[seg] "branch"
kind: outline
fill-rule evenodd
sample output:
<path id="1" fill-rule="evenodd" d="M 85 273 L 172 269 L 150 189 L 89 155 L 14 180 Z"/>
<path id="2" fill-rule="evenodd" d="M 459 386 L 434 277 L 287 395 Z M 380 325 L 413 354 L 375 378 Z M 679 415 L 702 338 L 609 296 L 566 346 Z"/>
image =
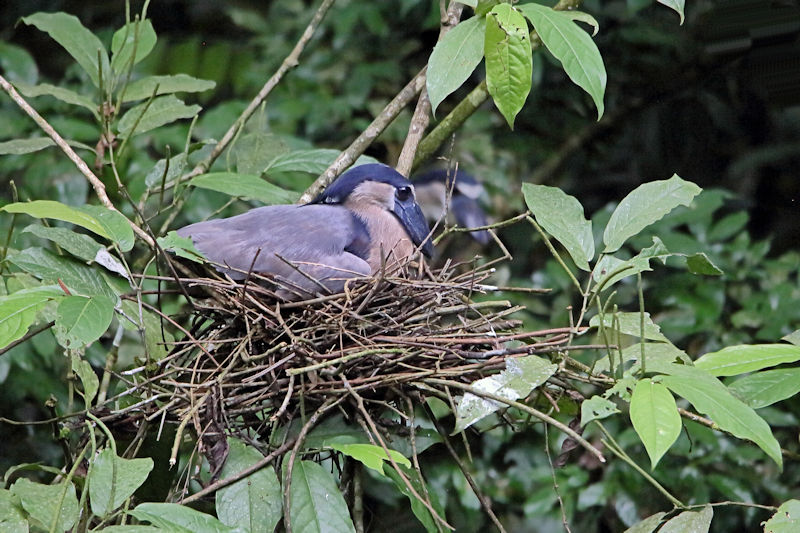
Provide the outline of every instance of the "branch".
<path id="1" fill-rule="evenodd" d="M 484 80 L 474 89 L 420 142 L 412 167 L 412 172 L 437 152 L 441 146 L 489 97 L 486 81 Z M 574 10 L 581 5 L 582 0 L 560 0 L 552 9 L 562 11 Z M 530 35 L 532 50 L 535 50 L 541 46 L 542 42 L 535 30 Z"/>
<path id="2" fill-rule="evenodd" d="M 305 47 L 312 37 L 323 19 L 335 0 L 323 0 L 300 38 L 290 53 L 283 61 L 278 69 L 265 84 L 256 96 L 229 129 L 207 157 L 196 165 L 190 172 L 163 185 L 166 190 L 206 172 L 233 140 L 238 132 L 282 79 L 287 72 L 299 64 L 299 58 Z"/>
<path id="3" fill-rule="evenodd" d="M 365 150 L 384 130 L 388 125 L 392 123 L 405 106 L 421 91 L 425 84 L 426 66 L 407 84 L 360 135 L 336 159 L 301 196 L 299 203 L 307 203 L 311 201 L 340 174 L 354 163 L 359 156 L 363 154 Z"/>
<path id="4" fill-rule="evenodd" d="M 4 77 L 0 74 L 0 85 L 20 108 L 33 119 L 36 123 L 59 147 L 76 166 L 81 173 L 85 176 L 92 186 L 101 203 L 108 209 L 119 212 L 108 197 L 104 183 L 90 170 L 88 166 L 44 118 L 32 107 L 26 101 Z M 153 239 L 141 228 L 126 218 L 134 231 L 134 232 L 152 248 L 154 244 Z"/>

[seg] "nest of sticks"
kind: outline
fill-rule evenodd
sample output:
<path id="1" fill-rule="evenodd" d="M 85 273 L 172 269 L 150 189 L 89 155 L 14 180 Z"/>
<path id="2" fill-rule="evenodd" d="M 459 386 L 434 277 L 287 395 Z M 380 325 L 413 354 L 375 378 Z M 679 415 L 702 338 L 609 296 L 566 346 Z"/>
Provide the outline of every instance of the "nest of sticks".
<path id="1" fill-rule="evenodd" d="M 170 354 L 159 363 L 157 389 L 169 400 L 143 414 L 151 420 L 157 416 L 178 424 L 177 444 L 188 424 L 197 434 L 199 448 L 215 465 L 225 458 L 212 451 L 224 446 L 225 435 L 262 435 L 275 425 L 311 417 L 307 430 L 332 406 L 353 413 L 365 429 L 376 429 L 374 422 L 398 404 L 397 412 L 405 411 L 430 393 L 452 401 L 448 384 L 468 384 L 506 369 L 506 358 L 561 350 L 571 339 L 569 328 L 527 332 L 518 331 L 522 323 L 512 315 L 524 308 L 491 296 L 500 289 L 487 283 L 494 270 L 490 265 L 448 264 L 436 271 L 420 265 L 412 275 L 385 275 L 348 282 L 345 292 L 297 302 L 282 302 L 255 278 L 237 283 L 210 270 L 202 277 L 180 278 L 184 289 L 202 288 L 207 298 L 193 298 L 193 318 L 183 340 L 176 342 Z"/>

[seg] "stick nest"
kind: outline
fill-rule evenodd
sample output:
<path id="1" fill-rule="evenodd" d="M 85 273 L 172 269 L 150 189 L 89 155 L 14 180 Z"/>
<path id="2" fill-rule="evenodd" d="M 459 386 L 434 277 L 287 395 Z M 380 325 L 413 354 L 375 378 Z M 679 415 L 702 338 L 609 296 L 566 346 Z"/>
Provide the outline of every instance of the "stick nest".
<path id="1" fill-rule="evenodd" d="M 435 270 L 417 269 L 416 276 L 381 276 L 349 282 L 344 293 L 291 303 L 276 301 L 269 290 L 252 279 L 240 284 L 215 276 L 185 280 L 184 286 L 204 288 L 212 298 L 194 301 L 194 325 L 172 354 L 161 362 L 160 390 L 170 390 L 169 414 L 185 422 L 190 418 L 200 434 L 214 425 L 214 431 L 254 429 L 269 420 L 292 419 L 301 407 L 308 410 L 340 397 L 365 398 L 383 404 L 389 390 L 402 394 L 430 377 L 469 383 L 505 369 L 505 357 L 552 351 L 569 341 L 565 331 L 517 333 L 521 322 L 508 317 L 523 308 L 504 300 L 492 300 L 490 295 L 496 288 L 484 283 L 494 270 L 488 267 L 466 268 L 462 265 Z"/>

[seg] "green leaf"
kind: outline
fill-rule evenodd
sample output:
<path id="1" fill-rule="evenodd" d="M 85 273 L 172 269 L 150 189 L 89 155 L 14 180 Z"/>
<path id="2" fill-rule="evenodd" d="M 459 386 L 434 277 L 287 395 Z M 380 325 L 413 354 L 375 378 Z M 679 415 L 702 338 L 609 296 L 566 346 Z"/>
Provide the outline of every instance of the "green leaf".
<path id="1" fill-rule="evenodd" d="M 203 264 L 206 260 L 200 251 L 195 247 L 191 238 L 179 236 L 175 230 L 169 231 L 166 236 L 157 238 L 158 244 L 166 251 L 172 252 L 178 256 L 192 261 Z"/>
<path id="2" fill-rule="evenodd" d="M 753 409 L 758 409 L 794 396 L 800 391 L 800 368 L 787 368 L 785 369 L 776 369 L 755 373 L 737 380 L 728 386 L 729 390 Z"/>
<path id="3" fill-rule="evenodd" d="M 800 346 L 800 330 L 797 330 L 793 332 L 781 338 L 784 340 L 793 344 L 793 345 Z"/>
<path id="4" fill-rule="evenodd" d="M 21 290 L 9 295 L 0 296 L 0 349 L 21 338 L 27 333 L 29 327 L 35 322 L 37 313 L 48 301 L 64 297 L 64 292 L 57 286 L 42 286 Z"/>
<path id="5" fill-rule="evenodd" d="M 791 363 L 800 360 L 800 346 L 785 344 L 766 344 L 762 345 L 740 345 L 727 347 L 715 352 L 708 353 L 695 360 L 695 366 L 702 369 L 715 376 L 731 376 L 755 371 L 785 363 Z"/>
<path id="6" fill-rule="evenodd" d="M 607 79 L 607 75 L 601 55 L 590 36 L 573 22 L 573 18 L 587 22 L 586 17 L 579 17 L 544 6 L 532 3 L 517 6 L 519 10 L 529 19 L 546 47 L 562 64 L 565 71 L 572 81 L 586 91 L 592 98 L 598 111 L 598 120 L 602 117 L 604 110 L 603 100 Z"/>
<path id="7" fill-rule="evenodd" d="M 574 11 L 568 10 L 570 11 L 558 11 L 567 16 L 572 20 L 582 22 L 592 27 L 593 31 L 591 36 L 596 36 L 599 30 L 599 24 L 595 18 L 590 14 L 578 11 Z"/>
<path id="8" fill-rule="evenodd" d="M 146 480 L 154 465 L 152 458 L 125 459 L 117 456 L 111 448 L 105 448 L 93 459 L 88 479 L 90 500 L 92 513 L 99 517 L 104 517 L 122 505 Z"/>
<path id="9" fill-rule="evenodd" d="M 35 138 L 21 139 L 16 139 L 4 142 L 0 142 L 0 155 L 21 155 L 35 152 L 55 145 L 54 141 L 48 137 L 33 137 Z"/>
<path id="10" fill-rule="evenodd" d="M 602 255 L 600 259 L 593 270 L 593 278 L 598 282 L 598 286 L 605 290 L 613 286 L 620 280 L 641 272 L 652 270 L 650 263 L 651 260 L 657 258 L 665 262 L 667 258 L 676 254 L 671 254 L 666 248 L 663 243 L 658 237 L 653 237 L 654 244 L 650 247 L 644 249 L 638 254 L 632 258 L 626 260 L 622 260 L 610 255 Z"/>
<path id="11" fill-rule="evenodd" d="M 682 426 L 681 419 L 673 396 L 665 386 L 646 378 L 639 381 L 634 389 L 630 404 L 630 418 L 633 426 L 643 443 L 651 461 L 651 468 L 655 469 L 660 459 L 679 437 Z"/>
<path id="12" fill-rule="evenodd" d="M 83 386 L 83 392 L 80 393 L 83 396 L 86 407 L 89 408 L 99 388 L 99 380 L 97 376 L 88 361 L 84 360 L 76 353 L 71 354 L 72 369 L 79 377 Z"/>
<path id="13" fill-rule="evenodd" d="M 73 295 L 90 296 L 100 295 L 106 296 L 115 301 L 118 299 L 118 291 L 111 286 L 103 276 L 98 275 L 98 270 L 87 266 L 71 259 L 57 255 L 47 250 L 37 247 L 31 247 L 10 256 L 8 260 L 25 271 L 47 282 L 56 282 L 60 279 L 70 290 Z"/>
<path id="14" fill-rule="evenodd" d="M 699 511 L 684 511 L 675 517 L 667 521 L 659 531 L 659 533 L 705 533 L 709 531 L 713 515 L 713 509 L 711 505 L 707 505 Z"/>
<path id="15" fill-rule="evenodd" d="M 641 333 L 640 312 L 619 312 L 615 314 L 609 313 L 603 315 L 603 324 L 606 329 L 616 329 L 614 321 L 616 317 L 619 332 L 623 334 L 640 337 Z M 644 313 L 644 338 L 668 343 L 668 339 L 662 334 L 658 325 L 654 323 L 650 317 L 649 313 Z M 590 327 L 600 327 L 600 315 L 594 315 L 590 321 Z"/>
<path id="16" fill-rule="evenodd" d="M 686 257 L 687 267 L 690 272 L 694 274 L 719 276 L 723 274 L 723 271 L 713 264 L 709 258 L 707 257 L 705 253 L 697 253 Z"/>
<path id="17" fill-rule="evenodd" d="M 28 523 L 19 497 L 8 490 L 0 489 L 0 532 L 5 533 L 28 533 Z"/>
<path id="18" fill-rule="evenodd" d="M 155 164 L 153 168 L 145 177 L 145 185 L 149 188 L 160 187 L 161 183 L 167 183 L 179 177 L 186 168 L 188 163 L 187 158 L 187 154 L 181 153 L 168 160 L 168 166 L 166 159 L 161 159 Z"/>
<path id="19" fill-rule="evenodd" d="M 151 101 L 140 104 L 127 111 L 120 119 L 118 125 L 119 135 L 124 138 L 143 133 L 178 120 L 195 117 L 202 108 L 198 105 L 187 105 L 173 95 L 168 95 L 155 98 Z"/>
<path id="20" fill-rule="evenodd" d="M 512 129 L 516 115 L 522 108 L 531 89 L 532 71 L 532 53 L 527 21 L 511 4 L 504 3 L 495 6 L 486 17 L 484 52 L 486 60 L 486 76 L 487 88 L 496 105 Z"/>
<path id="21" fill-rule="evenodd" d="M 291 502 L 290 517 L 293 530 L 311 533 L 329 532 L 333 533 L 356 532 L 350 516 L 347 506 L 332 476 L 319 465 L 310 461 L 300 461 L 295 463 L 292 471 L 291 490 Z"/>
<path id="22" fill-rule="evenodd" d="M 461 86 L 478 66 L 483 57 L 484 38 L 486 22 L 484 17 L 474 16 L 453 27 L 435 46 L 430 56 L 426 78 L 426 86 L 434 115 L 439 104 L 449 95 Z"/>
<path id="23" fill-rule="evenodd" d="M 644 519 L 624 531 L 624 533 L 653 533 L 661 523 L 662 519 L 667 514 L 664 512 L 659 512 Z"/>
<path id="24" fill-rule="evenodd" d="M 175 339 L 169 331 L 163 329 L 160 317 L 154 313 L 142 309 L 140 318 L 140 310 L 137 302 L 129 300 L 122 300 L 121 307 L 125 316 L 137 322 L 133 323 L 126 318 L 120 321 L 125 329 L 135 331 L 144 337 L 145 346 L 149 359 L 153 361 L 158 361 L 164 358 L 167 354 L 167 350 L 166 346 L 170 346 Z"/>
<path id="25" fill-rule="evenodd" d="M 107 52 L 98 38 L 86 28 L 81 23 L 77 17 L 60 12 L 56 13 L 46 13 L 40 12 L 21 19 L 25 24 L 32 25 L 47 33 L 65 49 L 87 73 L 95 86 L 99 87 L 99 73 L 102 68 L 104 82 L 108 83 L 109 64 Z"/>
<path id="26" fill-rule="evenodd" d="M 23 213 L 38 218 L 48 218 L 65 221 L 82 227 L 96 234 L 111 240 L 117 244 L 123 252 L 129 251 L 133 246 L 134 240 L 133 232 L 127 220 L 121 213 L 103 207 L 88 205 L 77 207 L 71 207 L 56 201 L 46 200 L 37 200 L 30 202 L 22 202 L 9 204 L 0 208 L 0 209 L 10 213 Z"/>
<path id="27" fill-rule="evenodd" d="M 384 475 L 383 466 L 384 462 L 389 462 L 389 456 L 382 447 L 369 444 L 355 444 L 333 443 L 330 447 L 342 453 L 359 461 L 369 468 L 377 472 L 381 475 Z M 411 462 L 404 456 L 395 450 L 390 449 L 389 453 L 396 463 L 411 468 Z"/>
<path id="28" fill-rule="evenodd" d="M 669 179 L 646 183 L 638 187 L 623 199 L 612 214 L 605 230 L 603 239 L 606 246 L 604 253 L 611 253 L 619 249 L 627 239 L 637 234 L 646 227 L 660 219 L 679 205 L 688 205 L 701 190 L 698 186 L 674 175 Z"/>
<path id="29" fill-rule="evenodd" d="M 477 380 L 471 384 L 473 388 L 512 400 L 527 396 L 535 388 L 542 384 L 556 372 L 558 366 L 540 357 L 532 355 L 524 357 L 506 359 L 506 369 L 498 374 Z M 456 411 L 456 421 L 454 433 L 462 431 L 479 420 L 506 406 L 496 401 L 480 397 L 468 392 L 459 400 Z"/>
<path id="30" fill-rule="evenodd" d="M 245 174 L 261 175 L 277 157 L 289 153 L 290 149 L 283 137 L 278 135 L 259 131 L 243 135 L 235 142 L 234 151 L 237 172 Z"/>
<path id="31" fill-rule="evenodd" d="M 35 61 L 31 54 L 23 48 L 9 43 L 0 41 L 0 70 L 9 82 L 15 85 L 20 82 L 31 84 L 35 84 L 38 79 L 38 69 Z"/>
<path id="32" fill-rule="evenodd" d="M 589 421 L 603 419 L 620 412 L 615 403 L 599 395 L 595 395 L 585 400 L 581 403 L 581 426 L 585 426 Z"/>
<path id="33" fill-rule="evenodd" d="M 526 204 L 533 214 L 540 226 L 562 244 L 578 267 L 586 271 L 591 270 L 588 263 L 594 256 L 594 244 L 591 221 L 585 220 L 583 207 L 578 200 L 555 187 L 523 183 L 522 189 Z"/>
<path id="34" fill-rule="evenodd" d="M 685 19 L 684 10 L 685 0 L 658 0 L 658 2 L 672 9 L 679 14 L 680 18 L 680 24 L 682 25 Z"/>
<path id="35" fill-rule="evenodd" d="M 149 98 L 153 95 L 154 90 L 156 95 L 160 95 L 181 92 L 201 92 L 212 89 L 217 85 L 214 81 L 206 80 L 197 78 L 184 74 L 171 75 L 150 76 L 134 81 L 127 86 L 122 101 L 127 102 Z"/>
<path id="36" fill-rule="evenodd" d="M 800 500 L 795 499 L 791 499 L 780 505 L 775 513 L 764 525 L 764 533 L 794 533 L 800 530 Z"/>
<path id="37" fill-rule="evenodd" d="M 99 118 L 98 110 L 98 104 L 90 99 L 71 90 L 61 87 L 48 84 L 31 85 L 22 83 L 16 83 L 15 86 L 20 93 L 27 97 L 51 96 L 63 102 L 73 105 L 83 107 L 91 112 L 95 117 Z"/>
<path id="38" fill-rule="evenodd" d="M 306 150 L 297 150 L 279 155 L 272 159 L 269 164 L 262 170 L 268 174 L 280 172 L 304 172 L 312 174 L 322 174 L 333 162 L 341 153 L 339 150 L 329 149 L 308 149 Z M 377 159 L 367 156 L 360 156 L 353 166 L 356 166 L 369 163 L 378 163 Z"/>
<path id="39" fill-rule="evenodd" d="M 45 485 L 33 482 L 25 478 L 21 478 L 15 482 L 10 491 L 19 498 L 23 508 L 42 529 L 49 531 L 55 520 L 55 531 L 63 531 L 70 530 L 75 524 L 79 516 L 79 506 L 74 484 L 61 482 L 53 485 Z"/>
<path id="40" fill-rule="evenodd" d="M 686 399 L 701 413 L 708 415 L 721 429 L 730 433 L 739 438 L 750 440 L 757 445 L 782 468 L 782 456 L 779 444 L 773 435 L 769 426 L 755 411 L 733 395 L 718 379 L 702 370 L 693 367 L 671 364 L 673 365 L 661 365 L 660 370 L 668 371 L 670 375 L 662 376 L 662 383 L 675 393 Z"/>
<path id="41" fill-rule="evenodd" d="M 114 314 L 115 301 L 108 297 L 100 295 L 95 295 L 91 297 L 77 296 L 68 296 L 62 299 L 58 305 L 55 329 L 56 337 L 61 345 L 68 348 L 76 348 L 85 346 L 95 341 L 108 329 Z"/>
<path id="42" fill-rule="evenodd" d="M 156 34 L 149 19 L 131 21 L 115 32 L 112 38 L 111 51 L 112 55 L 111 64 L 115 72 L 119 74 L 126 71 L 131 65 L 131 60 L 135 50 L 134 65 L 144 59 L 153 49 L 157 40 Z"/>
<path id="43" fill-rule="evenodd" d="M 221 522 L 228 526 L 241 528 L 252 532 L 261 531 L 272 532 L 282 517 L 282 490 L 273 466 L 270 465 L 216 492 L 216 513 Z M 229 453 L 218 478 L 225 479 L 232 477 L 262 460 L 264 456 L 254 448 L 234 438 L 228 438 Z"/>
<path id="44" fill-rule="evenodd" d="M 212 516 L 182 505 L 171 503 L 149 503 L 141 503 L 134 509 L 128 513 L 140 521 L 147 521 L 161 529 L 176 533 L 241 533 L 241 530 L 228 527 Z"/>
<path id="45" fill-rule="evenodd" d="M 299 199 L 300 194 L 295 192 L 285 190 L 270 183 L 256 175 L 248 174 L 240 174 L 228 172 L 213 172 L 196 177 L 191 180 L 190 185 L 195 187 L 217 191 L 236 197 L 244 197 L 253 199 L 268 205 L 294 203 Z"/>
<path id="46" fill-rule="evenodd" d="M 391 478 L 394 483 L 396 488 L 409 499 L 413 513 L 429 533 L 441 532 L 442 530 L 437 522 L 422 501 L 410 491 L 403 480 L 395 469 L 390 464 L 384 464 L 384 472 L 387 477 Z M 444 510 L 441 505 L 436 496 L 436 492 L 427 488 L 424 483 L 415 470 L 401 466 L 400 469 L 408 480 L 418 495 L 423 495 L 427 494 L 430 498 L 432 506 L 440 517 L 445 517 Z"/>
<path id="47" fill-rule="evenodd" d="M 159 533 L 159 532 L 163 533 L 164 530 L 160 528 L 151 526 L 133 525 L 128 525 L 124 526 L 111 526 L 102 528 L 103 533 Z"/>
<path id="48" fill-rule="evenodd" d="M 644 344 L 645 350 L 646 368 L 647 372 L 657 371 L 660 365 L 668 365 L 673 363 L 691 365 L 692 361 L 686 353 L 669 342 L 648 342 Z M 641 343 L 637 343 L 626 347 L 622 350 L 622 358 L 623 364 L 631 361 L 635 363 L 624 373 L 627 375 L 634 375 L 638 373 L 641 367 L 640 361 L 642 348 Z M 607 355 L 597 362 L 594 367 L 595 372 L 606 372 L 610 369 Z M 620 363 L 615 358 L 615 367 Z"/>

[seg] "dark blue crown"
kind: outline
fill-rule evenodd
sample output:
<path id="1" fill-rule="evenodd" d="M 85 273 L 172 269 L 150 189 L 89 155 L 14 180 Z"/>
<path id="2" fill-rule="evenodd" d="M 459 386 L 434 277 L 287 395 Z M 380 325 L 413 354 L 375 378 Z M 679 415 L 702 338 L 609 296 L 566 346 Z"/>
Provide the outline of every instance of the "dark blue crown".
<path id="1" fill-rule="evenodd" d="M 389 184 L 397 188 L 412 185 L 408 180 L 395 170 L 387 165 L 374 163 L 359 165 L 348 170 L 340 176 L 310 203 L 341 204 L 359 184 L 365 181 L 375 181 Z"/>

